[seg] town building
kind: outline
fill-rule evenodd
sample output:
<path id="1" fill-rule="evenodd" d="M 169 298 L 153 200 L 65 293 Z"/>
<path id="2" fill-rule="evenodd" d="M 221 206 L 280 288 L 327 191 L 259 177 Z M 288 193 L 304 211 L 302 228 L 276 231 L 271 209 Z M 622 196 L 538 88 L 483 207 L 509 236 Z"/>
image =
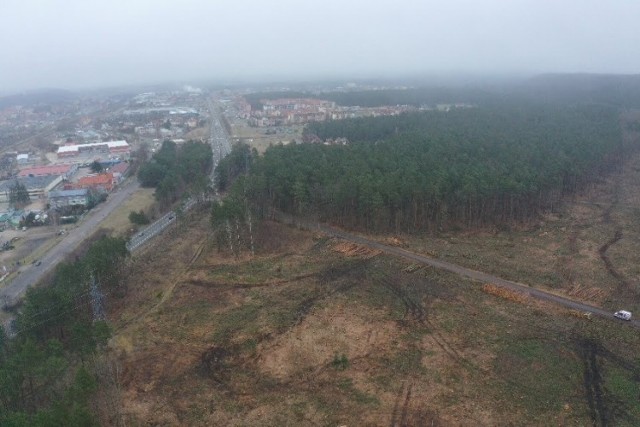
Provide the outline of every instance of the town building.
<path id="1" fill-rule="evenodd" d="M 51 191 L 49 194 L 49 203 L 51 207 L 57 209 L 72 206 L 88 206 L 90 196 L 88 188 L 83 189 L 62 190 L 56 191 Z"/>
<path id="2" fill-rule="evenodd" d="M 283 98 L 285 99 L 263 100 L 261 101 L 263 106 L 263 111 L 269 115 L 275 112 L 294 111 L 326 111 L 335 107 L 335 102 L 331 101 L 307 98 L 297 99 Z"/>
<path id="3" fill-rule="evenodd" d="M 31 200 L 43 198 L 58 185 L 62 182 L 62 176 L 40 176 L 36 177 L 20 177 L 13 179 L 0 182 L 0 202 L 9 202 L 11 190 L 15 185 L 17 183 L 24 185 L 28 192 Z"/>
<path id="4" fill-rule="evenodd" d="M 91 175 L 80 178 L 77 183 L 73 184 L 72 188 L 79 189 L 89 189 L 100 192 L 111 192 L 116 184 L 116 181 L 114 177 L 113 173 L 101 173 L 103 174 Z"/>
<path id="5" fill-rule="evenodd" d="M 76 173 L 78 169 L 78 165 L 68 165 L 52 165 L 36 167 L 31 167 L 20 170 L 18 174 L 19 177 L 29 177 L 52 176 L 61 176 L 65 179 L 69 179 Z"/>
<path id="6" fill-rule="evenodd" d="M 16 160 L 18 164 L 22 165 L 27 164 L 30 162 L 29 154 L 23 153 L 24 154 L 19 154 L 16 156 Z"/>
<path id="7" fill-rule="evenodd" d="M 25 215 L 25 211 L 20 209 L 16 210 L 11 210 L 4 212 L 0 212 L 0 230 L 3 230 L 8 227 L 17 227 L 23 219 Z"/>
<path id="8" fill-rule="evenodd" d="M 58 158 L 73 157 L 77 156 L 82 153 L 86 153 L 90 154 L 95 153 L 103 153 L 108 154 L 111 156 L 116 156 L 127 157 L 130 153 L 130 146 L 126 141 L 122 140 L 123 141 L 111 141 L 94 143 L 82 144 L 64 145 L 59 147 L 57 153 Z"/>
<path id="9" fill-rule="evenodd" d="M 129 169 L 129 163 L 125 162 L 121 162 L 111 166 L 108 170 L 108 172 L 112 173 L 117 183 L 120 183 L 126 176 Z"/>

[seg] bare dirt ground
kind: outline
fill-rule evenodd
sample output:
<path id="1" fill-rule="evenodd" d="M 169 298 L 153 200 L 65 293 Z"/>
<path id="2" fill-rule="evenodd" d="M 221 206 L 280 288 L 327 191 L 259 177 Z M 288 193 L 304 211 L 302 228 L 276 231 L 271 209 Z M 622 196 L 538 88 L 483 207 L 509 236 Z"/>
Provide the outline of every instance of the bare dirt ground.
<path id="1" fill-rule="evenodd" d="M 160 215 L 155 209 L 154 189 L 148 188 L 139 188 L 131 197 L 125 200 L 117 210 L 112 213 L 102 222 L 101 227 L 110 231 L 110 234 L 118 236 L 129 237 L 137 231 L 138 227 L 131 223 L 129 219 L 129 214 L 133 211 L 138 212 L 141 210 L 153 221 L 155 217 Z"/>
<path id="2" fill-rule="evenodd" d="M 458 276 L 393 258 L 354 244 L 266 221 L 257 232 L 258 253 L 253 257 L 245 253 L 238 259 L 217 248 L 209 233 L 208 214 L 200 211 L 164 235 L 133 259 L 124 294 L 108 301 L 114 333 L 107 356 L 117 366 L 118 410 L 102 410 L 104 425 L 361 426 L 440 426 L 551 425 L 640 426 L 640 337 L 634 329 L 606 320 L 592 318 L 489 285 L 473 285 Z M 622 307 L 640 312 L 640 258 L 640 156 L 632 156 L 622 170 L 590 188 L 563 209 L 530 226 L 429 236 L 382 236 L 388 243 L 614 310 Z M 97 408 L 114 407 L 99 399 Z"/>
<path id="3" fill-rule="evenodd" d="M 559 211 L 528 227 L 515 227 L 511 229 L 450 233 L 423 238 L 412 236 L 400 236 L 406 248 L 532 286 L 537 287 L 613 311 L 623 308 L 633 311 L 640 311 L 640 155 L 636 154 L 628 159 L 623 169 L 587 189 Z"/>
<path id="4" fill-rule="evenodd" d="M 455 276 L 399 261 L 356 245 L 272 223 L 263 223 L 256 239 L 262 249 L 254 258 L 245 253 L 239 260 L 218 251 L 208 233 L 208 218 L 205 211 L 169 232 L 133 260 L 125 294 L 110 301 L 110 317 L 115 331 L 108 354 L 120 368 L 120 417 L 102 420 L 108 425 L 231 425 L 264 426 L 299 425 L 443 426 L 450 425 L 634 425 L 640 421 L 636 356 L 640 338 L 629 329 L 611 330 L 611 322 L 590 321 L 557 308 L 472 286 Z"/>
<path id="5" fill-rule="evenodd" d="M 286 126 L 271 128 L 262 128 L 250 127 L 245 120 L 236 119 L 231 121 L 231 125 L 232 139 L 241 141 L 256 149 L 259 153 L 263 153 L 270 145 L 274 145 L 279 143 L 286 144 L 290 143 L 292 140 L 301 141 L 302 137 L 302 131 L 303 127 L 299 125 L 293 126 Z M 269 131 L 276 133 L 270 134 L 266 133 Z"/>
<path id="6" fill-rule="evenodd" d="M 189 132 L 182 138 L 188 141 L 191 140 L 207 140 L 210 134 L 210 130 L 208 126 L 207 127 L 203 127 L 197 128 Z"/>

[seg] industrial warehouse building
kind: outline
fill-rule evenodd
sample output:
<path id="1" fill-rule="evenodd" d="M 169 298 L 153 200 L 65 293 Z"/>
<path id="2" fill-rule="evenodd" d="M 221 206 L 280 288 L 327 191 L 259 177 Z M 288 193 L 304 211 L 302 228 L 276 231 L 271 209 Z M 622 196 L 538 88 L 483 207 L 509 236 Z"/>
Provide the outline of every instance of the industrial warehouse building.
<path id="1" fill-rule="evenodd" d="M 120 141 L 112 141 L 84 144 L 66 145 L 58 147 L 57 154 L 58 158 L 65 158 L 78 156 L 79 154 L 84 153 L 90 154 L 93 153 L 103 153 L 108 154 L 111 156 L 118 156 L 125 157 L 130 154 L 130 146 L 126 141 L 122 140 Z"/>
<path id="2" fill-rule="evenodd" d="M 51 176 L 25 177 L 19 177 L 15 179 L 3 181 L 0 181 L 0 202 L 8 202 L 10 198 L 11 188 L 17 183 L 24 185 L 28 192 L 31 200 L 42 198 L 47 196 L 49 192 L 62 182 L 62 176 Z"/>

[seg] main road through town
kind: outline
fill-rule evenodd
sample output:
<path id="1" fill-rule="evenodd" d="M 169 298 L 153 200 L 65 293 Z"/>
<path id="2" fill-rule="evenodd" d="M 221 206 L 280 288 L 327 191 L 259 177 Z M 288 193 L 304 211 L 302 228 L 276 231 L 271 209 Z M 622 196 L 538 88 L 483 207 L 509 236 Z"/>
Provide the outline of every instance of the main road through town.
<path id="1" fill-rule="evenodd" d="M 208 105 L 210 112 L 210 136 L 209 140 L 212 150 L 212 169 L 209 178 L 212 185 L 214 181 L 214 173 L 219 161 L 231 151 L 231 144 L 230 139 L 222 123 L 221 113 L 213 100 L 209 100 Z M 177 211 L 170 211 L 150 225 L 131 238 L 127 244 L 127 248 L 131 253 L 143 246 L 165 230 L 171 223 L 177 220 Z M 190 198 L 182 204 L 181 211 L 187 211 L 197 204 L 197 199 Z M 218 196 L 214 189 L 214 199 L 217 199 Z"/>
<path id="2" fill-rule="evenodd" d="M 140 187 L 135 178 L 131 178 L 115 192 L 111 194 L 107 201 L 94 209 L 74 228 L 41 258 L 39 265 L 32 264 L 23 266 L 17 275 L 0 289 L 0 308 L 6 308 L 17 304 L 22 298 L 29 287 L 41 281 L 61 262 L 78 248 L 83 241 L 97 230 L 101 222 Z M 230 139 L 222 123 L 222 114 L 215 100 L 209 100 L 208 105 L 210 112 L 210 142 L 213 153 L 213 166 L 210 177 L 213 182 L 215 168 L 221 159 L 231 151 Z M 128 250 L 135 251 L 160 233 L 176 220 L 177 212 L 171 211 L 131 238 L 127 245 Z M 198 202 L 194 199 L 189 199 L 181 206 L 184 211 L 188 210 Z M 4 325 L 7 329 L 11 318 Z"/>
<path id="3" fill-rule="evenodd" d="M 83 220 L 74 228 L 69 229 L 67 234 L 52 248 L 42 257 L 40 266 L 28 265 L 23 266 L 18 275 L 5 286 L 0 289 L 0 306 L 9 306 L 18 302 L 30 286 L 37 283 L 53 270 L 55 266 L 75 251 L 78 246 L 98 228 L 101 222 L 139 188 L 139 183 L 133 178 L 127 181 L 116 191 L 110 194 L 107 200 L 89 212 Z"/>

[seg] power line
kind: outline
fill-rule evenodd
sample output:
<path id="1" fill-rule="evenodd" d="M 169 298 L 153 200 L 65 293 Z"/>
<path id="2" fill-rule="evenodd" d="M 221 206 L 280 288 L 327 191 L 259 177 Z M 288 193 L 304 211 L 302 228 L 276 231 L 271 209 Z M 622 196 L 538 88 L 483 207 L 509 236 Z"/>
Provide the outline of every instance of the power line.
<path id="1" fill-rule="evenodd" d="M 66 310 L 60 312 L 53 316 L 47 318 L 16 331 L 12 331 L 12 335 L 14 336 L 22 334 L 52 320 L 59 318 L 65 315 L 76 311 L 82 308 L 86 309 L 90 305 L 92 306 L 97 303 L 101 304 L 105 297 L 115 292 L 115 290 L 122 286 L 119 286 L 105 293 L 102 293 L 94 298 L 93 297 L 85 301 L 76 303 L 75 305 Z M 40 313 L 43 313 L 50 310 L 45 310 Z M 105 320 L 106 316 L 105 318 L 97 320 Z"/>
<path id="2" fill-rule="evenodd" d="M 25 316 L 24 319 L 30 319 L 51 311 L 58 307 L 66 304 L 67 303 L 75 301 L 80 299 L 88 295 L 92 292 L 88 290 L 81 294 L 71 298 L 54 303 L 49 305 L 44 309 L 30 314 L 30 316 Z"/>
<path id="3" fill-rule="evenodd" d="M 91 302 L 92 300 L 93 319 L 94 321 L 99 320 L 105 320 L 105 316 L 103 308 L 103 301 L 104 295 L 100 291 L 99 286 L 92 273 L 91 280 L 91 287 L 90 292 L 92 297 Z"/>

